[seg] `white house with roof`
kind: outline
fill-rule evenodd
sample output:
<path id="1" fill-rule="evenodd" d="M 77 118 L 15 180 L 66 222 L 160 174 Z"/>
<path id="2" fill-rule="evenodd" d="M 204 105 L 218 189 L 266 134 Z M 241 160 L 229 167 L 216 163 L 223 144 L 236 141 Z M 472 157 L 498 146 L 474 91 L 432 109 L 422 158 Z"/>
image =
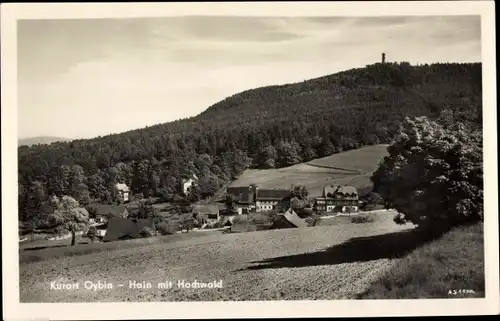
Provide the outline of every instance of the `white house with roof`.
<path id="1" fill-rule="evenodd" d="M 190 177 L 182 180 L 182 185 L 183 193 L 186 195 L 188 195 L 192 186 L 196 185 L 198 182 L 198 178 L 196 174 L 194 174 Z"/>
<path id="2" fill-rule="evenodd" d="M 129 188 L 126 184 L 122 183 L 117 183 L 115 186 L 118 192 L 118 195 L 120 199 L 124 202 L 128 202 L 129 200 L 130 189 Z"/>
<path id="3" fill-rule="evenodd" d="M 332 185 L 330 186 L 326 186 L 324 187 L 322 196 L 315 199 L 315 205 L 318 212 L 359 212 L 359 197 L 357 189 L 351 186 L 343 185 Z"/>

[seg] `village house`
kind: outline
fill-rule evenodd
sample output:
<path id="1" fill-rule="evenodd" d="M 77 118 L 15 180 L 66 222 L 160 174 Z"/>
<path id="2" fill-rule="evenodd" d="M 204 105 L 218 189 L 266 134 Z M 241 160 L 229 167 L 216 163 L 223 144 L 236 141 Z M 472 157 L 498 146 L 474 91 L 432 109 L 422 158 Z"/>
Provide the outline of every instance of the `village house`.
<path id="1" fill-rule="evenodd" d="M 191 188 L 198 183 L 198 178 L 194 173 L 191 177 L 182 179 L 182 189 L 185 196 L 189 195 L 190 191 Z"/>
<path id="2" fill-rule="evenodd" d="M 91 218 L 91 223 L 107 223 L 110 219 L 119 217 L 120 218 L 128 218 L 129 214 L 127 207 L 124 205 L 115 205 L 101 204 L 96 207 L 95 218 Z"/>
<path id="3" fill-rule="evenodd" d="M 247 214 L 255 211 L 255 199 L 254 190 L 251 185 L 247 187 L 228 187 L 226 193 L 234 197 L 235 199 L 235 205 L 237 214 L 241 215 L 242 214 Z"/>
<path id="4" fill-rule="evenodd" d="M 215 223 L 215 222 L 219 221 L 220 216 L 219 215 L 219 207 L 216 205 L 194 205 L 192 211 L 193 215 L 202 215 L 206 217 L 207 221 L 207 223 Z"/>
<path id="5" fill-rule="evenodd" d="M 117 183 L 115 186 L 118 192 L 118 196 L 121 201 L 124 202 L 128 202 L 129 200 L 130 189 L 129 188 L 126 184 L 121 183 Z"/>
<path id="6" fill-rule="evenodd" d="M 355 187 L 343 185 L 332 185 L 330 186 L 325 186 L 323 190 L 322 196 L 315 199 L 315 207 L 317 212 L 357 212 L 359 209 L 359 196 L 357 191 Z"/>
<path id="7" fill-rule="evenodd" d="M 236 200 L 236 209 L 238 214 L 245 214 L 258 212 L 277 211 L 284 210 L 290 206 L 291 192 L 285 189 L 261 189 L 253 184 L 247 187 L 227 187 L 227 194 L 232 195 Z"/>
<path id="8" fill-rule="evenodd" d="M 107 229 L 103 238 L 103 242 L 117 241 L 122 240 L 141 238 L 142 237 L 141 233 L 143 229 L 147 228 L 153 231 L 155 230 L 154 222 L 153 219 L 133 219 L 120 217 L 116 217 L 109 220 L 107 224 Z"/>
<path id="9" fill-rule="evenodd" d="M 303 227 L 307 227 L 308 225 L 305 220 L 301 218 L 296 214 L 292 208 L 291 208 L 284 213 L 279 215 L 277 219 L 273 222 L 271 229 L 297 228 Z"/>
<path id="10" fill-rule="evenodd" d="M 256 212 L 278 211 L 282 211 L 290 206 L 291 192 L 285 189 L 257 189 L 256 198 Z"/>

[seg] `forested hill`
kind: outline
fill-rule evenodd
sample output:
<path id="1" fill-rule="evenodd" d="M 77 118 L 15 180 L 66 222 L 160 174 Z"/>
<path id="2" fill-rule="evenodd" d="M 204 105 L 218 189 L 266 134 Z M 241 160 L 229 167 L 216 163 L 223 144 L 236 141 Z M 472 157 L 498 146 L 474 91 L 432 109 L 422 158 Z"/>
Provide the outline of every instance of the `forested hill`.
<path id="1" fill-rule="evenodd" d="M 123 181 L 132 186 L 134 192 L 171 198 L 178 194 L 181 178 L 191 173 L 197 173 L 201 181 L 199 194 L 209 195 L 219 186 L 237 175 L 248 166 L 261 167 L 281 167 L 365 145 L 390 142 L 404 116 L 436 116 L 444 109 L 458 110 L 480 123 L 482 105 L 481 64 L 439 64 L 412 66 L 407 63 L 379 63 L 372 65 L 298 83 L 252 89 L 227 98 L 213 105 L 198 116 L 128 132 L 90 139 L 18 148 L 20 197 L 24 197 L 33 184 L 43 189 L 44 195 L 71 194 L 78 198 L 89 193 L 91 198 L 107 199 L 112 196 L 111 186 L 117 181 Z"/>

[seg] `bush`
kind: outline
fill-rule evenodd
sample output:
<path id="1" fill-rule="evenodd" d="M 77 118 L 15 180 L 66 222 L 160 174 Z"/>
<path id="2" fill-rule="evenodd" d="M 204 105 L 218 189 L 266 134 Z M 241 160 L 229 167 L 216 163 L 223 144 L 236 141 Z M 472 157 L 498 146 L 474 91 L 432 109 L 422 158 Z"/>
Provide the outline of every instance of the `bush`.
<path id="1" fill-rule="evenodd" d="M 406 222 L 405 218 L 403 217 L 405 216 L 400 213 L 399 213 L 395 215 L 393 220 L 396 224 L 401 225 L 405 224 Z"/>
<path id="2" fill-rule="evenodd" d="M 162 222 L 156 225 L 156 227 L 157 231 L 162 235 L 168 235 L 175 234 L 177 230 L 174 224 L 173 224 L 169 222 Z"/>
<path id="3" fill-rule="evenodd" d="M 295 211 L 299 217 L 304 218 L 312 216 L 314 214 L 314 210 L 312 208 L 306 207 L 307 208 L 303 208 L 295 210 Z"/>
<path id="4" fill-rule="evenodd" d="M 249 215 L 248 219 L 251 223 L 260 224 L 266 224 L 274 222 L 275 218 L 278 214 L 274 212 L 267 212 L 265 213 L 253 213 Z"/>
<path id="5" fill-rule="evenodd" d="M 232 223 L 234 224 L 245 223 L 249 221 L 247 217 L 247 215 L 239 215 L 235 216 Z"/>
<path id="6" fill-rule="evenodd" d="M 181 213 L 185 214 L 186 213 L 191 213 L 193 210 L 193 206 L 191 205 L 181 205 L 180 208 Z"/>
<path id="7" fill-rule="evenodd" d="M 319 215 L 315 214 L 308 216 L 305 220 L 308 225 L 311 226 L 316 226 L 321 219 Z"/>
<path id="8" fill-rule="evenodd" d="M 365 204 L 359 208 L 361 209 L 359 210 L 366 211 L 370 211 L 386 209 L 384 205 L 370 204 Z"/>
<path id="9" fill-rule="evenodd" d="M 141 230 L 140 235 L 144 238 L 151 237 L 155 235 L 154 231 L 150 228 L 149 227 L 145 227 Z"/>
<path id="10" fill-rule="evenodd" d="M 369 223 L 374 221 L 373 217 L 368 215 L 357 215 L 351 217 L 351 223 L 357 223 L 355 224 L 365 223 Z"/>
<path id="11" fill-rule="evenodd" d="M 214 222 L 207 224 L 206 228 L 211 229 L 219 228 L 223 228 L 224 226 L 224 225 L 223 221 L 219 220 L 220 221 Z"/>
<path id="12" fill-rule="evenodd" d="M 86 235 L 93 243 L 98 236 L 98 232 L 96 227 L 95 226 L 91 226 L 88 231 Z"/>

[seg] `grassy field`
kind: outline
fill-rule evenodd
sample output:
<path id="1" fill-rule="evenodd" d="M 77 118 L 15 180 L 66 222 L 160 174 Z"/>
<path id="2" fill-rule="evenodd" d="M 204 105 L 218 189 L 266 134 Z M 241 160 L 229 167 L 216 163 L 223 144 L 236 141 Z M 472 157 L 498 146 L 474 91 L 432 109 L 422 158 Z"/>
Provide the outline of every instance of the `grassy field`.
<path id="1" fill-rule="evenodd" d="M 112 251 L 120 249 L 137 248 L 151 245 L 152 244 L 160 244 L 201 237 L 205 237 L 209 235 L 220 235 L 223 231 L 204 231 L 198 232 L 182 233 L 164 236 L 153 237 L 120 241 L 104 243 L 98 242 L 91 244 L 88 238 L 81 238 L 78 245 L 70 246 L 70 240 L 48 241 L 43 244 L 38 243 L 34 244 L 27 244 L 20 247 L 19 259 L 21 264 L 40 261 L 56 260 L 64 257 L 85 255 L 95 253 Z"/>
<path id="2" fill-rule="evenodd" d="M 313 166 L 335 168 L 361 173 L 371 173 L 377 169 L 380 162 L 384 156 L 388 155 L 387 150 L 388 145 L 384 144 L 369 146 L 345 152 L 336 154 L 326 157 L 313 160 L 308 163 L 308 164 Z"/>
<path id="3" fill-rule="evenodd" d="M 47 248 L 52 247 L 58 247 L 67 246 L 71 244 L 71 238 L 67 239 L 57 240 L 48 240 L 44 239 L 32 241 L 26 241 L 19 244 L 19 249 L 23 251 L 26 250 L 30 251 L 31 250 L 38 250 Z M 83 236 L 81 237 L 77 237 L 77 244 L 88 244 L 92 241 L 88 238 Z"/>
<path id="4" fill-rule="evenodd" d="M 309 299 L 350 299 L 362 293 L 401 257 L 415 248 L 418 244 L 407 227 L 398 226 L 392 222 L 393 212 L 378 212 L 374 222 L 363 224 L 345 224 L 231 234 L 210 235 L 167 242 L 157 242 L 142 246 L 118 248 L 112 251 L 100 252 L 20 264 L 20 302 L 170 301 L 200 300 L 272 300 Z M 189 289 L 176 287 L 179 280 L 206 282 L 222 279 L 223 287 L 216 289 Z M 94 291 L 83 288 L 84 281 L 100 281 L 115 285 L 112 289 Z M 78 282 L 81 287 L 76 290 L 50 290 L 50 281 L 60 282 Z M 129 289 L 129 281 L 152 283 L 152 288 L 142 289 Z M 172 289 L 157 289 L 157 283 L 171 280 L 174 285 Z"/>
<path id="5" fill-rule="evenodd" d="M 358 298 L 375 299 L 448 298 L 473 297 L 484 297 L 485 293 L 484 262 L 484 242 L 483 229 L 481 225 L 457 228 L 440 238 L 417 249 L 398 262 L 375 282 L 365 293 L 361 294 Z"/>
<path id="6" fill-rule="evenodd" d="M 315 196 L 320 195 L 322 190 L 325 185 L 334 184 L 345 184 L 353 186 L 359 189 L 363 189 L 371 186 L 370 176 L 378 167 L 379 162 L 387 155 L 387 145 L 375 145 L 332 155 L 324 158 L 316 159 L 307 163 L 303 163 L 292 166 L 286 168 L 262 170 L 251 169 L 247 170 L 228 186 L 244 186 L 252 184 L 256 184 L 262 188 L 290 188 L 291 185 L 298 184 L 304 184 L 307 188 L 310 195 Z"/>

